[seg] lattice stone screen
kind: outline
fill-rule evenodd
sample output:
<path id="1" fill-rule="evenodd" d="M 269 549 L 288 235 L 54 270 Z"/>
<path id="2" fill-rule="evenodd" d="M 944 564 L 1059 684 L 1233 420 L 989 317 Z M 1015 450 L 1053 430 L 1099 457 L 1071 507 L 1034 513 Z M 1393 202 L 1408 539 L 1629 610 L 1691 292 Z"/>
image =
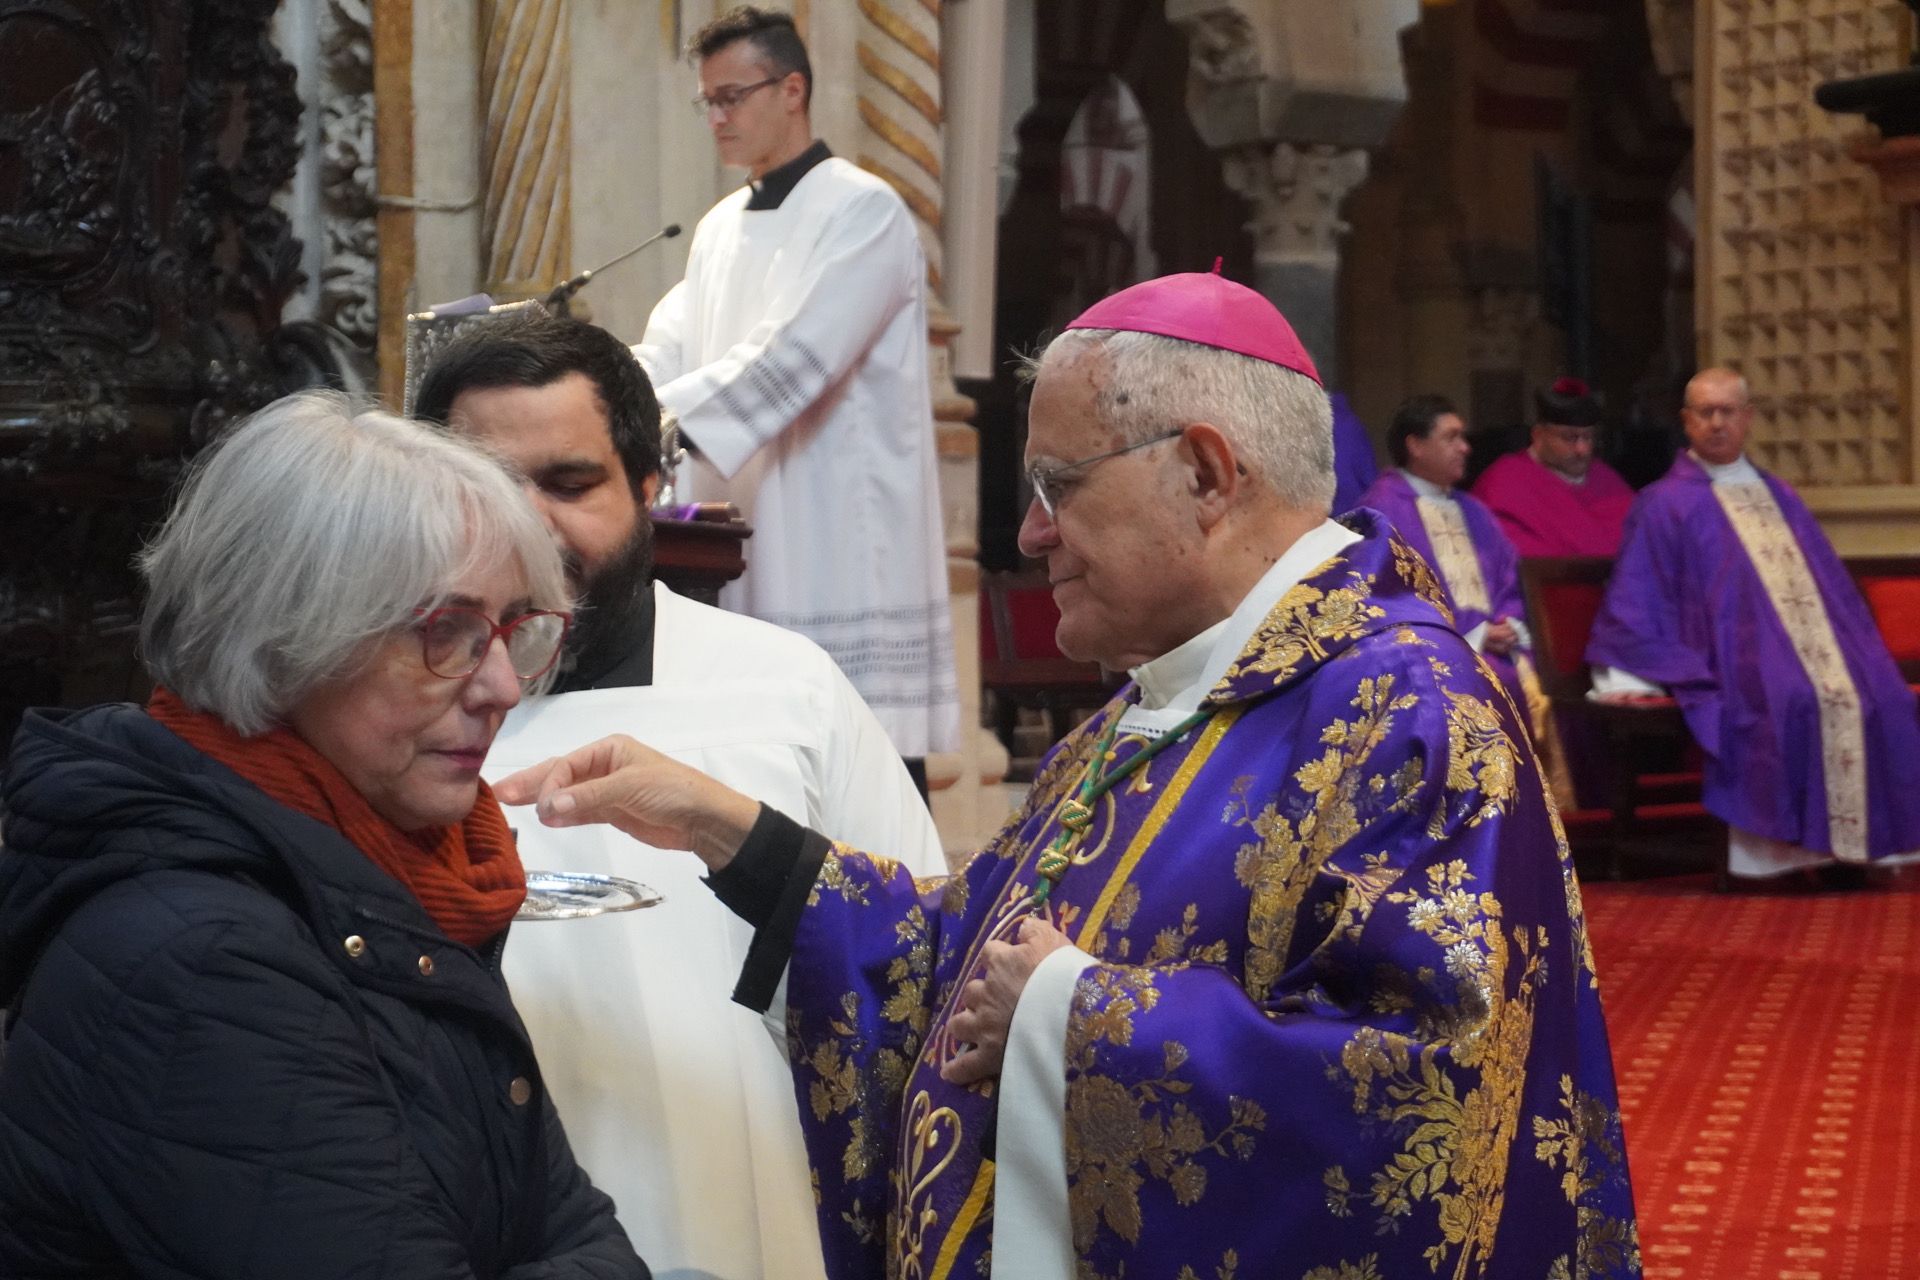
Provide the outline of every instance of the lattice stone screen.
<path id="1" fill-rule="evenodd" d="M 1704 0 L 1698 32 L 1696 174 L 1701 212 L 1697 289 L 1702 362 L 1737 366 L 1752 384 L 1757 411 L 1752 449 L 1757 461 L 1797 484 L 1819 487 L 1905 484 L 1914 479 L 1915 436 L 1902 400 L 1914 356 L 1909 320 L 1909 216 L 1880 197 L 1873 173 L 1846 155 L 1846 140 L 1863 127 L 1858 117 L 1834 117 L 1813 104 L 1813 86 L 1829 78 L 1895 68 L 1907 59 L 1909 13 L 1894 0 Z"/>

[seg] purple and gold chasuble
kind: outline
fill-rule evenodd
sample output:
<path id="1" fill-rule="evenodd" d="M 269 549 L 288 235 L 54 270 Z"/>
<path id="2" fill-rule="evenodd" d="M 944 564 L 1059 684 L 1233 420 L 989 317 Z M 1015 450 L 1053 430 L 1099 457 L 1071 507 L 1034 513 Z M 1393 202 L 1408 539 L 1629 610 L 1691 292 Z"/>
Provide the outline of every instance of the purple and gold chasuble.
<path id="1" fill-rule="evenodd" d="M 1622 1277 L 1639 1275 L 1639 1252 L 1607 1040 L 1570 855 L 1511 704 L 1456 633 L 1432 571 L 1370 511 L 1346 517 L 1364 536 L 1284 595 L 1206 701 L 1212 715 L 1099 800 L 1070 866 L 1041 910 L 1097 962 L 1078 979 L 1063 1049 L 1067 1197 L 1079 1277 L 1365 1280 L 1406 1277 Z M 831 1272 L 840 1277 L 983 1277 L 991 1267 L 997 1081 L 962 1089 L 940 1080 L 955 993 L 988 939 L 1011 939 L 1029 909 L 1037 856 L 1055 836 L 1095 743 L 1135 697 L 1131 686 L 1052 752 L 1020 813 L 957 877 L 916 881 L 891 862 L 837 847 L 829 854 L 799 925 L 787 980 L 789 1043 Z M 1143 744 L 1133 735 L 1114 744 L 1119 764 Z"/>
<path id="2" fill-rule="evenodd" d="M 1643 490 L 1632 514 L 1586 654 L 1589 663 L 1613 667 L 1667 687 L 1706 758 L 1703 799 L 1708 811 L 1744 831 L 1856 862 L 1920 849 L 1920 792 L 1911 784 L 1920 741 L 1914 701 L 1849 575 L 1797 492 L 1762 471 L 1754 483 L 1714 484 L 1699 463 L 1683 452 L 1663 478 Z"/>
<path id="3" fill-rule="evenodd" d="M 1436 571 L 1460 632 L 1466 635 L 1482 624 L 1502 619 L 1526 622 L 1517 551 L 1490 510 L 1474 496 L 1459 489 L 1449 491 L 1454 507 L 1422 497 L 1402 471 L 1395 469 L 1381 473 L 1360 502 L 1384 514 L 1396 530 Z M 1483 653 L 1481 657 L 1525 715 L 1557 800 L 1565 807 L 1575 804 L 1575 786 L 1551 705 L 1525 648 L 1517 647 L 1508 654 Z"/>

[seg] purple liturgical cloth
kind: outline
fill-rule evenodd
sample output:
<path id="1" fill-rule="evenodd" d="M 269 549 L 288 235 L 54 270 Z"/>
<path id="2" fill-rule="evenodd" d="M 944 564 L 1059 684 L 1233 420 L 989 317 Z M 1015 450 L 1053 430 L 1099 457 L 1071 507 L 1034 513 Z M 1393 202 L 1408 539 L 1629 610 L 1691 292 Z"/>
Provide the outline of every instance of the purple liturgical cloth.
<path id="1" fill-rule="evenodd" d="M 1077 980 L 1060 1055 L 1065 1097 L 1064 1229 L 1083 1276 L 1474 1276 L 1489 1280 L 1638 1276 L 1639 1252 L 1607 1041 L 1570 858 L 1522 728 L 1450 624 L 1433 574 L 1371 511 L 1346 517 L 1362 536 L 1282 596 L 1206 700 L 1207 718 L 1080 814 L 1065 807 L 1092 766 L 1100 736 L 1138 696 L 1131 685 L 1050 754 L 1023 807 L 957 877 L 917 881 L 894 862 L 836 847 L 827 857 L 800 919 L 787 976 L 789 1041 L 830 1273 L 847 1279 L 1026 1275 L 1022 1259 L 992 1259 L 997 1150 L 1011 1145 L 994 1083 L 959 1088 L 942 1081 L 956 997 L 989 939 L 1012 937 L 1031 906 L 1038 855 L 1073 821 L 1083 829 L 1070 864 L 1041 910 L 1096 962 Z M 1120 764 L 1143 744 L 1130 734 L 1114 747 Z"/>
<path id="2" fill-rule="evenodd" d="M 1864 834 L 1850 856 L 1882 857 L 1920 848 L 1920 789 L 1913 786 L 1920 745 L 1914 695 L 1903 682 L 1846 570 L 1796 492 L 1778 478 L 1760 473 L 1807 567 L 1822 612 L 1857 697 L 1857 715 L 1822 702 L 1786 623 L 1705 470 L 1685 453 L 1637 500 L 1585 657 L 1667 687 L 1706 758 L 1704 802 L 1709 811 L 1742 830 L 1809 849 L 1849 856 L 1834 838 L 1836 819 L 1847 819 L 1830 801 L 1849 794 L 1837 773 L 1864 772 L 1864 785 L 1850 792 L 1863 801 Z M 1790 616 L 1808 616 L 1803 603 Z"/>
<path id="3" fill-rule="evenodd" d="M 1612 467 L 1597 459 L 1591 461 L 1584 484 L 1576 485 L 1538 461 L 1524 448 L 1499 458 L 1474 485 L 1473 493 L 1494 515 L 1521 557 L 1613 556 L 1619 550 L 1625 519 L 1636 494 Z"/>
<path id="4" fill-rule="evenodd" d="M 1458 489 L 1450 491 L 1460 506 L 1492 611 L 1460 605 L 1437 557 L 1417 505 L 1418 496 L 1403 472 L 1394 468 L 1381 473 L 1358 502 L 1385 515 L 1398 533 L 1426 559 L 1447 589 L 1457 628 L 1464 635 L 1484 622 L 1512 619 L 1524 621 L 1525 614 L 1516 552 L 1487 508 L 1471 495 Z M 1519 707 L 1529 704 L 1510 656 L 1488 652 L 1481 655 L 1498 676 Z"/>
<path id="5" fill-rule="evenodd" d="M 1329 394 L 1332 410 L 1336 487 L 1332 510 L 1336 515 L 1360 504 L 1362 496 L 1379 474 L 1371 439 L 1364 424 L 1351 408 L 1347 395 L 1343 391 Z"/>

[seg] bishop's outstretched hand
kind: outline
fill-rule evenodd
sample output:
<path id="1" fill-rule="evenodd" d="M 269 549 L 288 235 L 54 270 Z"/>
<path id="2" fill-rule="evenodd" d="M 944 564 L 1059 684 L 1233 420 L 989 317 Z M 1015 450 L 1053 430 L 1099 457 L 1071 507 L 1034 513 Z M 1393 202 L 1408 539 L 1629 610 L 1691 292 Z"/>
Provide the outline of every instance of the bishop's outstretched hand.
<path id="1" fill-rule="evenodd" d="M 507 805 L 535 804 L 541 823 L 553 828 L 606 823 L 643 843 L 662 848 L 691 850 L 714 872 L 728 865 L 759 817 L 759 803 L 625 735 L 613 735 L 503 778 L 492 787 L 497 798 Z"/>

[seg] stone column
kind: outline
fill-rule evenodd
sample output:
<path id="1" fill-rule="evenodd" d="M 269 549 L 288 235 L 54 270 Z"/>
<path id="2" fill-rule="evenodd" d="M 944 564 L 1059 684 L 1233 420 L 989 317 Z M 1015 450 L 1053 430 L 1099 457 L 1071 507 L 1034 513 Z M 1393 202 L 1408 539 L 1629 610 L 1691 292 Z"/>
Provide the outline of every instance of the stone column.
<path id="1" fill-rule="evenodd" d="M 491 0 L 486 9 L 481 71 L 481 97 L 485 118 L 482 233 L 485 291 L 499 298 L 522 298 L 542 294 L 571 272 L 570 158 L 571 150 L 571 28 L 569 0 Z"/>
<path id="2" fill-rule="evenodd" d="M 1253 204 L 1258 288 L 1284 310 L 1331 385 L 1337 385 L 1337 308 L 1342 202 L 1367 174 L 1367 152 L 1383 144 L 1407 96 L 1398 33 L 1419 19 L 1418 0 L 1347 0 L 1339 22 L 1328 22 L 1325 0 L 1167 0 L 1167 15 L 1190 39 L 1189 108 L 1202 139 L 1222 153 L 1228 183 Z"/>
<path id="3" fill-rule="evenodd" d="M 1254 206 L 1256 289 L 1280 305 L 1311 354 L 1328 386 L 1339 385 L 1336 320 L 1341 241 L 1348 227 L 1338 214 L 1343 200 L 1367 175 L 1366 151 L 1320 144 L 1277 143 L 1229 150 L 1223 159 L 1226 182 Z"/>
<path id="4" fill-rule="evenodd" d="M 950 345 L 958 328 L 943 304 L 945 175 L 940 6 L 920 0 L 858 0 L 846 5 L 807 5 L 795 15 L 803 18 L 816 77 L 815 127 L 837 150 L 891 184 L 916 218 L 928 266 L 933 415 L 937 441 L 963 739 L 960 751 L 928 760 L 936 821 L 949 852 L 960 856 L 978 847 L 1003 817 L 997 792 L 982 789 L 1005 775 L 1005 751 L 979 724 L 977 516 L 977 436 L 970 424 L 975 405 L 953 385 Z"/>

